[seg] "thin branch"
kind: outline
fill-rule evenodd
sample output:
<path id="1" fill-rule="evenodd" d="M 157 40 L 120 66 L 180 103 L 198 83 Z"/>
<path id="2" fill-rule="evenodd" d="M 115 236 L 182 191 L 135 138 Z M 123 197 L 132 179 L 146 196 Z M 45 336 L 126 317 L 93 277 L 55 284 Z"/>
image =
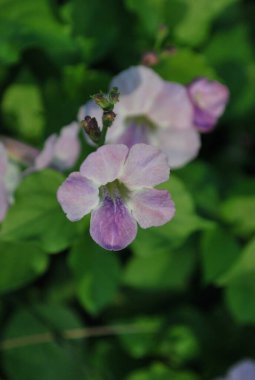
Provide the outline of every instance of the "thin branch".
<path id="1" fill-rule="evenodd" d="M 114 326 L 103 326 L 88 328 L 83 328 L 71 329 L 65 330 L 61 332 L 61 336 L 65 339 L 70 340 L 83 339 L 93 337 L 98 337 L 119 335 L 130 334 L 141 334 L 152 333 L 155 331 L 147 326 L 143 328 L 141 326 L 131 325 L 118 325 Z M 54 335 L 48 332 L 34 335 L 26 336 L 11 338 L 7 339 L 0 342 L 0 350 L 8 350 L 23 347 L 32 346 L 40 344 L 47 343 L 51 342 L 55 340 Z"/>

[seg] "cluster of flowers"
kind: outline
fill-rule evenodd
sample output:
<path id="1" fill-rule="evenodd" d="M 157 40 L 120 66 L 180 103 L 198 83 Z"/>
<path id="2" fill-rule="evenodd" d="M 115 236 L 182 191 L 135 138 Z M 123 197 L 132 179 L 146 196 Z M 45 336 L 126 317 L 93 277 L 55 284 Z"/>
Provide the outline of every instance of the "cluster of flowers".
<path id="1" fill-rule="evenodd" d="M 90 232 L 93 239 L 105 249 L 118 250 L 125 248 L 136 237 L 137 223 L 143 228 L 162 225 L 171 219 L 175 212 L 174 204 L 167 191 L 153 188 L 168 179 L 171 168 L 181 167 L 196 157 L 200 148 L 200 132 L 207 132 L 213 129 L 224 110 L 229 96 L 227 88 L 216 81 L 209 81 L 204 78 L 199 78 L 187 86 L 164 81 L 151 69 L 144 66 L 135 66 L 124 71 L 114 78 L 110 86 L 119 88 L 120 100 L 115 106 L 114 111 L 117 115 L 113 125 L 109 128 L 104 145 L 88 156 L 82 164 L 79 172 L 71 173 L 58 191 L 57 198 L 67 216 L 73 222 L 92 212 Z M 63 129 L 59 137 L 55 135 L 49 137 L 42 152 L 31 152 L 32 164 L 26 173 L 50 166 L 62 170 L 68 169 L 74 165 L 80 152 L 80 147 L 78 139 L 79 127 L 77 122 Z M 0 220 L 3 218 L 11 201 L 14 185 L 10 186 L 8 178 L 8 162 L 5 148 L 1 144 L 0 157 Z M 78 116 L 79 122 L 89 116 L 98 120 L 102 119 L 103 111 L 94 101 L 90 101 L 80 109 Z M 86 134 L 86 138 L 91 145 L 95 144 Z M 6 149 L 11 152 L 11 142 Z"/>

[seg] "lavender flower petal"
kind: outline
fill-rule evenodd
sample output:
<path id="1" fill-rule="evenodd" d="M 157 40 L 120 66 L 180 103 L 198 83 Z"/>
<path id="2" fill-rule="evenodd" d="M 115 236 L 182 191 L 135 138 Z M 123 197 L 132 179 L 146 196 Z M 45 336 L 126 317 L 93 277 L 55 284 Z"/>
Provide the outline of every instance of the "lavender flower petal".
<path id="1" fill-rule="evenodd" d="M 68 219 L 72 221 L 76 221 L 79 220 L 97 206 L 99 201 L 99 191 L 97 187 L 90 181 L 82 176 L 81 176 L 79 172 L 71 173 L 58 190 L 57 195 L 58 202 L 59 202 Z"/>
<path id="2" fill-rule="evenodd" d="M 121 198 L 117 197 L 113 198 L 106 196 L 104 199 L 102 204 L 99 208 L 92 212 L 90 228 L 90 234 L 97 244 L 108 250 L 117 251 L 123 249 L 133 241 L 137 233 L 137 224 L 127 208 L 124 204 Z"/>
<path id="3" fill-rule="evenodd" d="M 130 206 L 132 209 L 132 214 L 138 223 L 142 228 L 148 228 L 154 226 L 159 226 L 164 224 L 171 220 L 175 214 L 175 206 L 167 190 L 162 190 L 150 189 L 146 189 L 133 194 L 130 202 Z"/>

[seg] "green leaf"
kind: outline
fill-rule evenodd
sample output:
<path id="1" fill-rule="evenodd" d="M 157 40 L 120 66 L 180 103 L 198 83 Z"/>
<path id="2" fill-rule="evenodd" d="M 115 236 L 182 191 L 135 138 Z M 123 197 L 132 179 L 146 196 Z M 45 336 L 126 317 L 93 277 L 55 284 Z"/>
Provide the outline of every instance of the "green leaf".
<path id="1" fill-rule="evenodd" d="M 188 244 L 176 250 L 172 250 L 165 248 L 165 252 L 159 252 L 155 255 L 145 256 L 140 256 L 132 258 L 127 265 L 124 277 L 124 283 L 132 287 L 146 289 L 162 289 L 183 290 L 187 284 L 193 271 L 195 262 L 193 249 Z"/>
<path id="2" fill-rule="evenodd" d="M 76 328 L 80 329 L 82 326 L 76 316 L 68 309 L 54 305 L 48 305 L 41 308 L 34 308 L 31 310 L 21 310 L 15 313 L 6 326 L 3 336 L 5 343 L 5 349 L 1 352 L 4 369 L 6 373 L 11 380 L 19 380 L 23 379 L 30 380 L 55 380 L 59 378 L 63 380 L 86 379 L 86 366 L 84 360 L 84 355 L 80 341 L 73 341 L 72 344 L 61 339 L 61 333 L 63 329 L 67 329 L 72 330 Z M 57 332 L 60 334 L 57 339 Z"/>
<path id="3" fill-rule="evenodd" d="M 120 268 L 118 259 L 115 253 L 105 251 L 105 250 L 95 244 L 89 236 L 87 231 L 87 236 L 74 244 L 70 257 L 69 262 L 71 268 L 74 276 L 76 287 L 77 295 L 82 305 L 92 314 L 96 314 L 106 307 L 111 302 L 115 296 L 120 282 Z"/>
<path id="4" fill-rule="evenodd" d="M 44 125 L 43 118 L 43 108 L 40 95 L 39 88 L 32 84 L 14 84 L 8 88 L 4 95 L 3 102 L 3 109 L 5 122 L 7 126 L 17 134 L 17 135 L 26 140 L 39 140 L 42 138 Z"/>
<path id="5" fill-rule="evenodd" d="M 127 378 L 127 380 L 182 380 L 198 380 L 198 377 L 190 372 L 180 371 L 181 372 L 175 371 L 173 370 L 160 363 L 155 363 L 148 369 L 140 370 L 136 371 Z"/>
<path id="6" fill-rule="evenodd" d="M 215 0 L 211 1 L 203 0 L 184 0 L 184 2 L 187 6 L 187 9 L 182 19 L 175 29 L 174 34 L 177 41 L 186 44 L 190 46 L 197 46 L 201 44 L 207 37 L 210 31 L 211 25 L 215 18 L 219 15 L 230 5 L 236 2 L 236 0 Z"/>
<path id="7" fill-rule="evenodd" d="M 24 0 L 21 2 L 18 0 L 0 0 L 0 62 L 7 64 L 15 63 L 19 59 L 21 52 L 25 49 L 38 47 L 46 51 L 54 61 L 62 65 L 64 60 L 68 60 L 76 54 L 78 47 L 81 48 L 78 42 L 70 38 L 70 31 L 68 27 L 58 22 L 51 11 L 48 0 L 38 0 L 35 2 L 32 0 Z"/>
<path id="8" fill-rule="evenodd" d="M 163 55 L 159 63 L 154 68 L 165 80 L 177 82 L 181 83 L 186 84 L 190 83 L 194 78 L 204 76 L 210 79 L 217 79 L 217 76 L 213 69 L 211 68 L 203 55 L 198 53 L 192 52 L 191 50 L 182 48 L 177 50 L 173 55 Z"/>
<path id="9" fill-rule="evenodd" d="M 36 244 L 28 242 L 6 242 L 0 241 L 0 293 L 16 289 L 27 284 L 45 272 L 48 265 L 48 255 Z"/>
<path id="10" fill-rule="evenodd" d="M 50 253 L 56 253 L 65 249 L 71 244 L 78 233 L 78 229 L 81 223 L 72 223 L 68 220 L 58 204 L 56 196 L 57 190 L 64 180 L 63 175 L 52 170 L 45 170 L 40 172 L 27 176 L 23 181 L 19 187 L 15 197 L 15 202 L 9 211 L 3 223 L 0 233 L 0 237 L 5 241 L 21 240 L 25 241 L 29 240 L 35 241 L 46 251 Z M 87 223 L 87 219 L 83 220 Z"/>
<path id="11" fill-rule="evenodd" d="M 207 282 L 213 282 L 220 285 L 224 282 L 225 275 L 230 269 L 237 261 L 240 255 L 240 248 L 238 244 L 234 238 L 228 233 L 216 225 L 215 228 L 205 232 L 203 236 L 201 247 L 203 269 L 204 279 Z"/>
<path id="12" fill-rule="evenodd" d="M 221 211 L 221 215 L 224 221 L 228 223 L 232 226 L 235 233 L 240 236 L 248 237 L 255 232 L 255 196 L 240 196 L 232 197 L 228 199 L 222 204 Z"/>
<path id="13" fill-rule="evenodd" d="M 191 234 L 196 231 L 205 229 L 210 227 L 210 223 L 207 221 L 197 216 L 194 207 L 194 203 L 191 196 L 180 179 L 178 179 L 172 175 L 167 183 L 162 184 L 159 188 L 169 190 L 176 207 L 176 214 L 172 220 L 163 226 L 146 230 L 140 229 L 136 238 L 132 245 L 136 255 L 143 256 L 155 255 L 156 256 L 160 253 L 169 253 L 171 249 L 175 248 L 183 244 Z"/>
<path id="14" fill-rule="evenodd" d="M 241 256 L 236 264 L 229 273 L 226 291 L 226 299 L 229 307 L 234 317 L 240 322 L 245 323 L 255 322 L 255 305 L 254 301 L 255 297 L 255 280 L 254 282 L 255 274 L 255 239 L 253 239 L 247 246 L 244 250 Z"/>

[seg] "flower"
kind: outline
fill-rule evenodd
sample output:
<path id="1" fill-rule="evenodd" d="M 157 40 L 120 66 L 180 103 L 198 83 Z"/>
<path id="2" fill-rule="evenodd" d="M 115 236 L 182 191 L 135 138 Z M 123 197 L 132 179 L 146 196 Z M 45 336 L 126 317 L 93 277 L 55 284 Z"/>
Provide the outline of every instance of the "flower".
<path id="1" fill-rule="evenodd" d="M 114 124 L 108 131 L 106 141 L 108 143 L 122 143 L 130 147 L 137 143 L 143 143 L 152 145 L 161 149 L 168 157 L 169 163 L 171 168 L 181 167 L 197 156 L 200 146 L 200 135 L 193 125 L 193 106 L 185 86 L 175 83 L 168 82 L 163 80 L 150 68 L 140 65 L 141 66 L 132 67 L 122 72 L 113 79 L 111 86 L 117 87 L 120 92 L 120 101 L 115 106 L 114 110 L 117 114 Z M 96 106 L 95 102 L 91 101 L 81 108 L 78 115 L 79 120 L 83 120 L 86 115 L 97 118 L 99 121 L 102 117 L 102 110 Z"/>
<path id="2" fill-rule="evenodd" d="M 255 362 L 251 360 L 243 360 L 233 367 L 231 368 L 226 377 L 222 378 L 214 379 L 217 380 L 254 380 L 255 378 Z"/>
<path id="3" fill-rule="evenodd" d="M 55 134 L 49 136 L 44 145 L 43 150 L 39 153 L 35 159 L 33 167 L 30 169 L 33 171 L 41 170 L 47 167 L 53 167 L 61 171 L 71 168 L 75 163 L 79 156 L 80 152 L 80 144 L 79 140 L 78 135 L 80 128 L 78 123 L 74 122 L 69 125 L 62 128 L 59 137 Z"/>
<path id="4" fill-rule="evenodd" d="M 0 141 L 0 221 L 2 221 L 5 217 L 9 207 L 13 201 L 13 194 L 21 179 L 21 174 L 19 170 L 18 166 L 11 162 L 8 158 L 7 152 L 3 144 Z"/>
<path id="5" fill-rule="evenodd" d="M 211 131 L 216 124 L 219 118 L 223 113 L 229 98 L 229 92 L 227 87 L 216 81 L 210 81 L 205 78 L 198 78 L 191 83 L 188 87 L 188 92 L 191 100 L 194 106 L 194 124 L 197 129 L 202 132 L 206 132 Z"/>
<path id="6" fill-rule="evenodd" d="M 169 167 L 166 156 L 156 148 L 145 144 L 137 144 L 129 148 L 122 144 L 109 144 L 101 147 L 87 157 L 81 166 L 80 171 L 71 173 L 58 190 L 57 197 L 59 202 L 67 217 L 71 221 L 76 221 L 91 212 L 90 234 L 95 241 L 105 249 L 117 251 L 124 248 L 133 241 L 137 233 L 137 223 L 143 228 L 162 225 L 169 221 L 175 214 L 174 204 L 166 190 L 159 190 L 152 187 L 168 180 L 169 174 Z"/>

